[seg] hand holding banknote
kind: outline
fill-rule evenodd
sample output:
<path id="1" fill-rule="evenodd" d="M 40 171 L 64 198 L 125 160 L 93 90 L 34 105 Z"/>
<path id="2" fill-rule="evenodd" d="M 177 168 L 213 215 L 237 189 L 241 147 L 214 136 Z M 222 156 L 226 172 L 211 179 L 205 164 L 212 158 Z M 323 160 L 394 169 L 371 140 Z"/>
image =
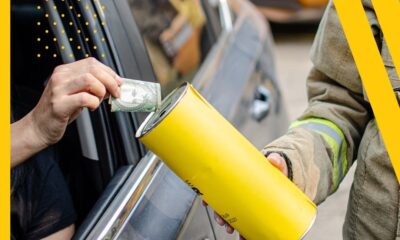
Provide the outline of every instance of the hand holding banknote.
<path id="1" fill-rule="evenodd" d="M 114 112 L 118 111 L 129 112 L 152 112 L 156 111 L 159 107 L 161 103 L 161 93 L 160 84 L 156 83 L 122 78 L 121 93 L 118 98 L 110 97 L 109 102 L 111 105 L 111 111 Z"/>
<path id="2" fill-rule="evenodd" d="M 76 62 L 59 66 L 55 68 L 41 97 L 38 103 L 33 110 L 20 120 L 11 125 L 11 165 L 15 166 L 35 153 L 46 147 L 59 141 L 63 135 L 68 124 L 77 118 L 79 114 L 84 107 L 94 110 L 98 107 L 103 99 L 108 95 L 115 97 L 120 97 L 119 86 L 123 80 L 110 68 L 93 58 L 88 58 Z"/>

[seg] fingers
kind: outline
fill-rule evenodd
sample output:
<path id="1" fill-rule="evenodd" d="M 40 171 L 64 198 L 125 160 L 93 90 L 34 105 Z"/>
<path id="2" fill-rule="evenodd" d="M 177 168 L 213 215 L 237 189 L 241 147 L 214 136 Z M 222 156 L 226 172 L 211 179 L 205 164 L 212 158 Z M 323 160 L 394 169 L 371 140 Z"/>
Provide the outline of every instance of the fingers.
<path id="1" fill-rule="evenodd" d="M 100 68 L 92 68 L 90 71 L 91 74 L 102 83 L 110 94 L 115 97 L 119 97 L 120 93 L 119 92 L 119 86 L 115 78 L 106 71 Z"/>
<path id="2" fill-rule="evenodd" d="M 281 160 L 280 158 L 282 157 L 278 156 L 280 157 L 273 156 L 273 153 L 269 155 L 268 158 L 269 162 L 275 167 L 281 170 L 282 169 L 282 165 L 283 165 Z"/>
<path id="3" fill-rule="evenodd" d="M 232 234 L 234 232 L 234 228 L 230 225 L 227 223 L 225 225 L 225 229 L 227 233 Z"/>
<path id="4" fill-rule="evenodd" d="M 109 74 L 115 79 L 117 80 L 118 85 L 121 85 L 123 81 L 122 82 L 122 78 L 115 73 L 111 68 L 106 65 L 105 65 L 100 62 L 99 62 L 102 66 L 104 71 L 105 71 Z"/>
<path id="5" fill-rule="evenodd" d="M 94 58 L 88 58 L 69 64 L 68 63 L 68 67 L 77 72 L 86 73 L 90 73 L 95 77 L 105 86 L 107 90 L 112 96 L 117 97 L 119 96 L 119 87 L 122 83 L 122 79 L 118 75 L 118 74 L 109 67 L 100 62 Z"/>
<path id="6" fill-rule="evenodd" d="M 270 153 L 267 158 L 271 164 L 287 176 L 288 175 L 288 171 L 286 163 L 283 157 L 280 155 L 276 153 Z"/>
<path id="7" fill-rule="evenodd" d="M 68 82 L 66 82 L 65 91 L 67 91 L 68 96 L 69 95 L 74 94 L 80 92 L 88 92 L 96 96 L 101 100 L 105 97 L 106 93 L 106 89 L 104 85 L 91 74 L 88 73 L 78 78 L 75 78 Z"/>
<path id="8" fill-rule="evenodd" d="M 217 224 L 219 224 L 221 226 L 225 226 L 225 229 L 227 233 L 232 234 L 235 230 L 232 226 L 225 221 L 220 215 L 215 212 L 214 213 L 214 219 L 216 220 Z"/>
<path id="9" fill-rule="evenodd" d="M 87 107 L 92 110 L 98 107 L 100 102 L 106 97 L 110 95 L 115 97 L 119 97 L 119 86 L 122 82 L 122 80 L 112 69 L 93 58 L 88 58 L 72 63 L 58 66 L 54 71 L 51 78 L 51 95 L 48 96 L 54 104 L 57 115 L 64 116 L 69 115 L 73 119 L 80 113 L 79 109 L 83 107 Z"/>
<path id="10" fill-rule="evenodd" d="M 214 218 L 218 225 L 223 226 L 225 226 L 225 229 L 227 233 L 232 234 L 235 230 L 232 226 L 223 219 L 219 214 L 214 211 Z"/>
<path id="11" fill-rule="evenodd" d="M 81 92 L 68 96 L 64 97 L 67 98 L 63 102 L 63 107 L 66 107 L 65 112 L 70 116 L 75 113 L 78 109 L 85 107 L 89 108 L 90 110 L 94 110 L 99 106 L 100 102 L 99 98 L 86 92 Z"/>
<path id="12" fill-rule="evenodd" d="M 225 221 L 218 213 L 214 212 L 214 218 L 215 220 L 220 226 L 224 226 L 226 222 Z"/>

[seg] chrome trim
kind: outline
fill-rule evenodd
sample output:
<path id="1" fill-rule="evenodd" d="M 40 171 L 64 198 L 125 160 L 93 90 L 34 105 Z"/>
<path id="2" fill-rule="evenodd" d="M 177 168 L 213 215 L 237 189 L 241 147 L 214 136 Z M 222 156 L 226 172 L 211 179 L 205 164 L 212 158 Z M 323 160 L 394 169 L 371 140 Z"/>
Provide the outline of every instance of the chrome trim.
<path id="1" fill-rule="evenodd" d="M 134 211 L 151 182 L 157 174 L 163 163 L 152 152 L 148 152 L 140 161 L 133 172 L 126 181 L 117 195 L 86 239 L 105 239 L 110 240 L 116 238 L 125 225 L 130 214 Z"/>
<path id="2" fill-rule="evenodd" d="M 231 11 L 228 3 L 227 0 L 219 0 L 219 6 L 218 4 L 222 27 L 223 29 L 228 32 L 232 30 L 233 26 L 233 19 Z"/>

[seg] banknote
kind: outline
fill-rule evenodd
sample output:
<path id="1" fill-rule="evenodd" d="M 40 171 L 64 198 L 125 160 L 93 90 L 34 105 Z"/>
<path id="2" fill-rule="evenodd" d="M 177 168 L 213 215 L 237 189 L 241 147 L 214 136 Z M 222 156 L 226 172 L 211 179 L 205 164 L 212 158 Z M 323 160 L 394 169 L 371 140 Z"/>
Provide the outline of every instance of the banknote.
<path id="1" fill-rule="evenodd" d="M 161 93 L 160 84 L 156 83 L 130 79 L 123 78 L 123 82 L 120 88 L 120 97 L 118 98 L 110 97 L 109 102 L 112 112 L 120 111 L 127 112 L 151 112 L 156 111 L 159 107 L 161 103 Z"/>

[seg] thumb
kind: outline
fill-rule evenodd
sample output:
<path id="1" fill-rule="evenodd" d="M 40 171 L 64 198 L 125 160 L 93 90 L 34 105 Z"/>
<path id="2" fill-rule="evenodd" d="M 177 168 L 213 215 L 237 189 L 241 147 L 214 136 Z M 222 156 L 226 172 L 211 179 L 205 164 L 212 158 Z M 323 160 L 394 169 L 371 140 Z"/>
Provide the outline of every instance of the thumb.
<path id="1" fill-rule="evenodd" d="M 282 156 L 277 153 L 270 153 L 267 158 L 271 164 L 279 170 L 286 176 L 288 176 L 288 168 L 285 160 Z"/>

